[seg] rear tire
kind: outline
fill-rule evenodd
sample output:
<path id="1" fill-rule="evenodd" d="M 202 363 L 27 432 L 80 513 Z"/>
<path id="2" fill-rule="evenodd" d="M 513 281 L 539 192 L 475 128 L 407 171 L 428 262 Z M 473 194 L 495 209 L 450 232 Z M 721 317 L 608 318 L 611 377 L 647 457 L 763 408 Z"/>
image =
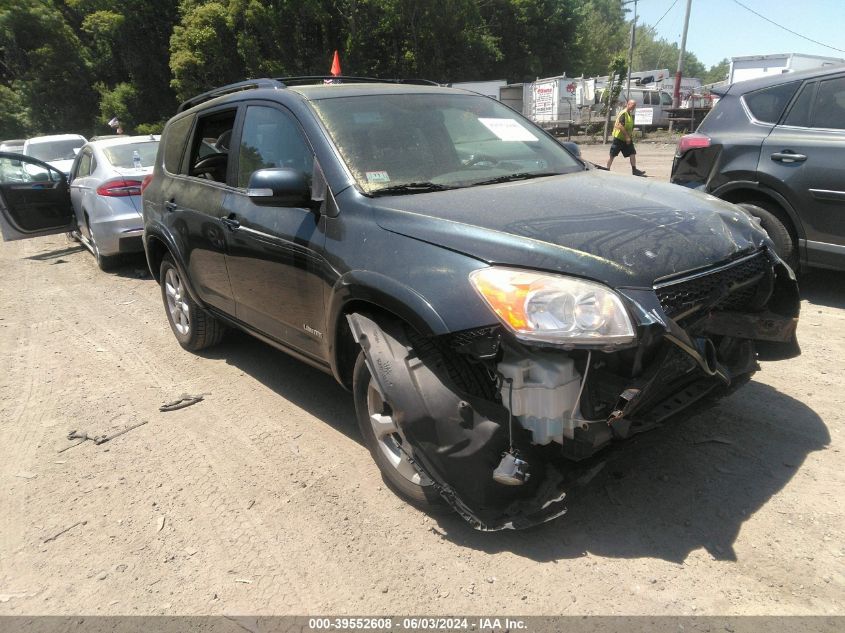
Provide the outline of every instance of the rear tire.
<path id="1" fill-rule="evenodd" d="M 760 225 L 767 233 L 774 244 L 776 254 L 788 264 L 793 270 L 797 270 L 799 260 L 796 245 L 790 232 L 786 225 L 770 207 L 769 203 L 761 201 L 753 201 L 745 203 L 738 203 L 741 207 L 760 220 Z"/>
<path id="2" fill-rule="evenodd" d="M 91 249 L 96 262 L 101 271 L 106 272 L 113 270 L 120 262 L 120 255 L 106 256 L 101 254 L 98 246 L 87 215 L 86 213 L 86 224 L 88 231 L 88 238 Z"/>
<path id="3" fill-rule="evenodd" d="M 442 506 L 441 498 L 430 481 L 414 471 L 413 466 L 404 456 L 403 451 L 410 450 L 408 443 L 403 441 L 398 428 L 388 429 L 392 422 L 392 411 L 389 403 L 384 401 L 376 389 L 362 351 L 358 356 L 353 373 L 353 391 L 357 421 L 366 446 L 381 472 L 385 483 L 398 495 L 414 505 L 424 510 L 428 510 Z M 376 427 L 382 427 L 386 431 L 380 433 L 381 437 L 376 437 Z"/>
<path id="4" fill-rule="evenodd" d="M 170 255 L 165 255 L 160 266 L 161 293 L 168 321 L 176 339 L 184 349 L 194 352 L 210 347 L 220 342 L 225 331 L 223 324 L 193 301 L 188 293 L 181 273 Z"/>

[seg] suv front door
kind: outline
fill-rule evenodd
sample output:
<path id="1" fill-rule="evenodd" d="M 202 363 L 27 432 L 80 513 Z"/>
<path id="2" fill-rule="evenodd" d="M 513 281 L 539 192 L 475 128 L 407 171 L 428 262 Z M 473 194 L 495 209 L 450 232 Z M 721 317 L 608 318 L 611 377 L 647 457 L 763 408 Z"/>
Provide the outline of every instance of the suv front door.
<path id="1" fill-rule="evenodd" d="M 247 105 L 237 146 L 232 151 L 237 153 L 237 188 L 225 200 L 229 231 L 227 261 L 237 312 L 237 318 L 256 330 L 312 357 L 324 359 L 323 345 L 325 329 L 324 296 L 326 263 L 323 254 L 325 242 L 324 217 L 309 208 L 259 205 L 246 194 L 250 175 L 257 169 L 278 167 L 298 169 L 310 177 L 313 171 L 314 154 L 295 118 L 283 108 L 258 102 Z"/>
<path id="2" fill-rule="evenodd" d="M 0 152 L 0 228 L 4 241 L 9 241 L 69 232 L 76 228 L 76 221 L 70 198 L 68 183 L 64 175 L 57 169 L 44 162 L 28 156 Z"/>
<path id="3" fill-rule="evenodd" d="M 801 88 L 784 118 L 772 131 L 763 143 L 758 169 L 760 181 L 784 195 L 800 216 L 806 237 L 803 247 L 810 265 L 844 267 L 845 263 L 845 165 L 842 158 L 845 153 L 845 76 L 823 80 L 808 82 Z"/>

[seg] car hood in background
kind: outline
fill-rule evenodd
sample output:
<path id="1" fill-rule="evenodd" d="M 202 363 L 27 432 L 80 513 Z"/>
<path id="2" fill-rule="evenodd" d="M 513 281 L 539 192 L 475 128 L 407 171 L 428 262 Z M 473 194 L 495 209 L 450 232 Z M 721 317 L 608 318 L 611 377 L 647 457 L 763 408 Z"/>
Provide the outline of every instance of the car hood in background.
<path id="1" fill-rule="evenodd" d="M 760 247 L 768 238 L 740 209 L 711 196 L 666 183 L 592 170 L 573 174 L 432 193 L 376 198 L 376 221 L 384 229 L 472 256 L 485 262 L 552 271 L 594 279 L 616 287 L 652 287 L 653 280 L 729 260 Z"/>
<path id="2" fill-rule="evenodd" d="M 71 169 L 75 159 L 68 159 L 66 160 L 47 161 L 49 165 L 53 166 L 67 176 Z"/>

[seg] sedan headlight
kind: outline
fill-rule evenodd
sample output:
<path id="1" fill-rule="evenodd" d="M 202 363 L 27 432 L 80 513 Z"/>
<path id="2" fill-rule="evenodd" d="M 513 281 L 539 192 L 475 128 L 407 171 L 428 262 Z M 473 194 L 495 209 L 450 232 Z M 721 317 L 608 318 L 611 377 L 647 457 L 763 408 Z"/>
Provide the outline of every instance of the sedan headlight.
<path id="1" fill-rule="evenodd" d="M 623 345 L 633 342 L 636 336 L 628 313 L 619 297 L 610 289 L 600 284 L 569 277 L 494 266 L 473 271 L 469 276 L 472 285 L 505 325 L 519 338 L 527 342 L 536 341 L 583 346 Z"/>

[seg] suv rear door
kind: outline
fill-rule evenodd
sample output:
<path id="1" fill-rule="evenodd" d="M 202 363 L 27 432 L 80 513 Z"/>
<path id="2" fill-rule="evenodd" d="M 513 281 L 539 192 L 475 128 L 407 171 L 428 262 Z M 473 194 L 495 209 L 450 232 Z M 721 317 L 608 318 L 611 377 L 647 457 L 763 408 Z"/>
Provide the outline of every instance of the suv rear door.
<path id="1" fill-rule="evenodd" d="M 76 228 L 76 220 L 71 203 L 67 179 L 59 170 L 40 160 L 24 155 L 2 152 L 0 156 L 0 231 L 5 241 L 9 241 L 69 232 Z"/>
<path id="2" fill-rule="evenodd" d="M 162 179 L 160 197 L 163 201 L 164 222 L 170 227 L 172 234 L 180 238 L 182 251 L 191 281 L 204 302 L 228 314 L 236 313 L 225 260 L 227 244 L 223 221 L 223 201 L 232 188 L 227 184 L 231 164 L 228 153 L 228 144 L 238 113 L 237 104 L 207 109 L 197 114 L 191 141 L 179 168 L 179 174 Z"/>
<path id="3" fill-rule="evenodd" d="M 845 268 L 845 163 L 842 158 L 845 154 L 845 74 L 818 81 L 810 79 L 801 87 L 786 114 L 763 143 L 758 168 L 760 182 L 783 194 L 800 216 L 806 239 L 803 246 L 810 265 Z"/>

